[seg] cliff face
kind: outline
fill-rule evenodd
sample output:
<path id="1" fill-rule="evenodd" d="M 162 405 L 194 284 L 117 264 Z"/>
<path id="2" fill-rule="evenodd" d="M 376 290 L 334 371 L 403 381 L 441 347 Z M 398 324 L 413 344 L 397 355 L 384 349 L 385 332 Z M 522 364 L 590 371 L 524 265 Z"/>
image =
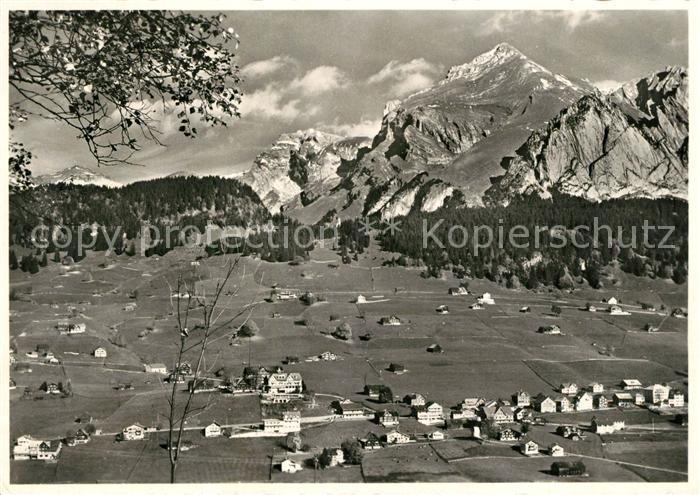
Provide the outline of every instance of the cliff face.
<path id="1" fill-rule="evenodd" d="M 598 92 L 583 97 L 533 134 L 517 151 L 514 157 L 505 159 L 506 174 L 497 179 L 486 195 L 486 202 L 505 204 L 516 195 L 535 192 L 545 197 L 556 191 L 595 200 L 626 196 L 666 196 L 687 197 L 688 101 L 688 82 L 687 69 L 680 67 L 670 67 L 640 80 L 626 84 L 612 94 L 604 95 Z"/>

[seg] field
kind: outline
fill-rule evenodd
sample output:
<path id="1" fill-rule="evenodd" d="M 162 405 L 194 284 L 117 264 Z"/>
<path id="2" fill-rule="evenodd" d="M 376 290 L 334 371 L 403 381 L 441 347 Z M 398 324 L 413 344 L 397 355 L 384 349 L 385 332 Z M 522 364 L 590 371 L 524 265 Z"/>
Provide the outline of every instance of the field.
<path id="1" fill-rule="evenodd" d="M 573 381 L 583 385 L 600 380 L 610 391 L 624 378 L 637 378 L 644 383 L 668 382 L 687 391 L 687 321 L 642 310 L 636 301 L 687 307 L 687 286 L 620 275 L 621 285 L 609 290 L 542 291 L 508 290 L 482 279 L 470 281 L 469 289 L 476 294 L 490 291 L 497 303 L 480 311 L 470 309 L 474 296 L 449 297 L 447 289 L 459 283 L 448 274 L 439 279 L 423 279 L 417 269 L 380 266 L 389 255 L 372 247 L 355 263 L 343 266 L 335 252 L 321 247 L 311 252 L 311 260 L 296 266 L 244 258 L 231 286 L 236 295 L 222 299 L 223 321 L 245 307 L 244 315 L 220 332 L 205 353 L 203 364 L 210 374 L 222 367 L 239 374 L 245 365 L 279 366 L 287 356 L 299 356 L 300 362 L 283 368 L 302 373 L 306 387 L 317 394 L 317 407 L 302 411 L 303 416 L 327 415 L 330 400 L 351 399 L 377 411 L 384 408 L 362 393 L 365 384 L 388 384 L 396 399 L 417 392 L 449 409 L 470 396 L 509 399 L 517 390 L 554 395 L 559 383 Z M 57 464 L 12 461 L 12 482 L 164 481 L 167 477 L 168 459 L 155 434 L 147 442 L 113 443 L 113 435 L 135 421 L 148 427 L 163 428 L 168 409 L 162 375 L 143 372 L 144 363 L 162 363 L 172 369 L 178 336 L 170 292 L 179 276 L 210 294 L 229 258 L 216 256 L 191 265 L 197 253 L 179 248 L 160 258 L 112 257 L 92 253 L 72 269 L 52 263 L 33 276 L 13 270 L 10 284 L 22 294 L 11 302 L 11 339 L 18 361 L 29 363 L 31 374 L 14 367 L 10 375 L 19 387 L 11 393 L 11 436 L 61 437 L 79 427 L 75 419 L 89 414 L 103 434 L 86 445 L 64 449 Z M 524 459 L 517 452 L 454 437 L 441 444 L 418 444 L 368 453 L 362 467 L 348 467 L 314 474 L 319 481 L 499 481 L 507 468 L 509 481 L 555 480 L 543 471 L 552 463 L 547 459 Z M 234 425 L 258 424 L 263 414 L 257 397 L 197 393 L 196 404 L 202 410 L 186 424 L 199 446 L 183 456 L 181 480 L 193 481 L 313 481 L 313 468 L 289 476 L 270 468 L 272 457 L 285 454 L 279 439 L 204 439 L 198 429 L 212 421 Z M 560 441 L 573 454 L 613 458 L 642 466 L 669 468 L 668 472 L 591 459 L 591 480 L 672 480 L 674 471 L 687 472 L 687 449 L 683 436 L 671 440 L 664 456 L 648 459 L 631 451 L 608 452 L 594 434 L 578 444 L 562 440 L 548 428 L 535 428 L 531 434 L 544 444 Z M 387 431 L 379 425 L 363 420 L 306 426 L 301 437 L 314 450 L 339 445 L 344 439 Z M 324 300 L 308 307 L 298 300 L 267 302 L 272 285 L 301 292 L 312 291 Z M 581 309 L 588 303 L 616 295 L 632 315 L 613 317 L 604 312 L 590 313 Z M 254 338 L 233 342 L 228 337 L 248 315 L 261 329 Z M 71 382 L 73 397 L 49 397 L 38 390 L 42 383 Z M 46 365 L 24 355 L 39 345 L 48 345 L 62 364 Z M 57 334 L 55 323 L 68 319 L 86 324 L 87 333 L 71 336 Z M 654 414 L 636 407 L 624 413 L 628 424 L 647 425 Z M 592 413 L 547 415 L 551 421 L 586 424 Z M 326 333 L 345 321 L 351 326 L 353 335 L 347 342 L 334 339 Z M 401 428 L 419 436 L 434 429 L 402 417 Z M 563 336 L 537 334 L 537 327 L 555 323 L 561 327 Z M 325 351 L 338 354 L 338 361 L 304 361 Z M 401 326 L 381 326 L 379 319 L 395 314 L 403 321 Z M 506 468 L 481 458 L 505 453 Z M 403 375 L 387 371 L 391 362 L 406 366 Z M 92 353 L 97 346 L 107 349 L 108 358 L 93 358 Z M 445 352 L 436 355 L 425 351 L 430 344 L 439 344 Z M 657 334 L 642 330 L 646 322 L 662 327 Z M 435 307 L 447 303 L 450 314 L 437 314 Z M 549 311 L 554 303 L 564 310 L 558 318 Z M 406 416 L 410 410 L 397 404 L 390 406 Z M 464 456 L 471 459 L 447 464 L 445 460 Z M 358 295 L 366 296 L 368 304 L 354 304 Z M 119 384 L 132 384 L 132 390 L 116 390 Z M 33 396 L 22 398 L 24 388 L 32 390 Z M 357 338 L 367 332 L 373 336 L 367 341 Z M 530 306 L 530 313 L 520 313 L 521 306 Z M 670 419 L 656 417 L 657 425 Z M 594 411 L 599 418 L 608 412 Z"/>

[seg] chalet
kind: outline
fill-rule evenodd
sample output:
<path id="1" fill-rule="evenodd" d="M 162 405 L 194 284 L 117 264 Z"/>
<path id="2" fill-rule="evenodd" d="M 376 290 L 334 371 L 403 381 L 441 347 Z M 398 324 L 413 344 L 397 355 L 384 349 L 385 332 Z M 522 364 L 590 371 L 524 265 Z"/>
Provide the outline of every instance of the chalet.
<path id="1" fill-rule="evenodd" d="M 490 404 L 482 406 L 483 419 L 498 424 L 512 423 L 514 420 L 513 411 L 511 407 L 500 403 Z"/>
<path id="2" fill-rule="evenodd" d="M 386 444 L 404 444 L 409 443 L 411 439 L 408 435 L 402 433 L 397 430 L 392 430 L 386 434 Z"/>
<path id="3" fill-rule="evenodd" d="M 379 399 L 380 393 L 387 387 L 384 385 L 364 385 L 364 393 L 371 399 L 375 400 Z"/>
<path id="4" fill-rule="evenodd" d="M 208 438 L 213 437 L 220 437 L 222 434 L 222 429 L 221 425 L 216 422 L 212 422 L 212 423 L 206 426 L 203 430 L 204 436 Z"/>
<path id="5" fill-rule="evenodd" d="M 391 427 L 399 425 L 399 417 L 398 413 L 394 411 L 385 410 L 378 414 L 377 419 L 378 423 L 385 427 Z"/>
<path id="6" fill-rule="evenodd" d="M 475 310 L 483 310 L 484 308 L 483 304 L 477 302 L 471 305 L 470 304 L 470 309 Z"/>
<path id="7" fill-rule="evenodd" d="M 99 358 L 106 358 L 107 356 L 107 352 L 104 348 L 100 347 L 97 347 L 93 352 L 94 357 Z"/>
<path id="8" fill-rule="evenodd" d="M 571 412 L 575 409 L 571 401 L 567 396 L 563 396 L 556 401 L 557 403 L 557 411 L 560 412 L 566 413 L 567 412 Z"/>
<path id="9" fill-rule="evenodd" d="M 361 446 L 362 444 L 363 449 L 368 450 L 376 450 L 381 449 L 381 443 L 379 438 L 373 433 L 369 433 L 365 439 L 360 440 Z"/>
<path id="10" fill-rule="evenodd" d="M 336 361 L 338 357 L 335 353 L 328 351 L 324 351 L 323 353 L 319 355 L 319 359 L 323 361 Z"/>
<path id="11" fill-rule="evenodd" d="M 561 335 L 561 330 L 559 326 L 555 324 L 551 324 L 553 325 L 540 326 L 537 331 L 542 334 L 549 335 Z"/>
<path id="12" fill-rule="evenodd" d="M 610 297 L 609 299 L 602 301 L 610 305 L 617 305 L 618 303 L 618 299 L 614 297 Z"/>
<path id="13" fill-rule="evenodd" d="M 643 406 L 645 403 L 645 396 L 643 392 L 639 391 L 633 393 L 634 400 L 634 404 L 639 406 Z"/>
<path id="14" fill-rule="evenodd" d="M 417 420 L 420 423 L 428 425 L 433 424 L 438 424 L 444 422 L 443 406 L 435 402 L 430 402 L 423 406 L 418 406 L 414 408 L 414 413 Z"/>
<path id="15" fill-rule="evenodd" d="M 462 402 L 460 406 L 462 410 L 475 410 L 485 403 L 485 399 L 477 397 L 471 397 L 469 398 L 465 398 Z"/>
<path id="16" fill-rule="evenodd" d="M 275 373 L 270 375 L 267 380 L 267 388 L 269 393 L 273 395 L 278 394 L 300 394 L 303 390 L 303 381 L 300 373 L 293 372 L 291 373 Z"/>
<path id="17" fill-rule="evenodd" d="M 685 398 L 683 393 L 679 391 L 675 390 L 670 393 L 668 401 L 669 406 L 677 408 L 683 407 L 685 403 Z"/>
<path id="18" fill-rule="evenodd" d="M 520 438 L 521 434 L 518 432 L 510 428 L 506 428 L 499 432 L 499 440 L 505 442 L 512 442 L 516 441 Z"/>
<path id="19" fill-rule="evenodd" d="M 432 344 L 427 348 L 427 352 L 434 353 L 442 353 L 444 352 L 442 348 L 439 344 Z"/>
<path id="20" fill-rule="evenodd" d="M 515 421 L 520 421 L 529 420 L 529 419 L 532 415 L 532 410 L 528 407 L 519 407 L 515 409 L 514 413 L 514 417 Z"/>
<path id="21" fill-rule="evenodd" d="M 468 295 L 469 293 L 467 289 L 464 287 L 461 286 L 457 287 L 450 287 L 448 290 L 448 294 L 453 296 L 457 296 Z"/>
<path id="22" fill-rule="evenodd" d="M 363 418 L 365 415 L 365 411 L 363 406 L 359 404 L 353 403 L 341 403 L 339 407 L 340 413 L 344 419 L 350 419 Z"/>
<path id="23" fill-rule="evenodd" d="M 490 293 L 483 293 L 482 296 L 477 299 L 477 302 L 481 304 L 486 304 L 491 305 L 495 304 L 495 302 L 492 297 Z"/>
<path id="24" fill-rule="evenodd" d="M 600 383 L 596 382 L 589 384 L 589 390 L 594 394 L 602 394 L 604 391 L 604 385 Z"/>
<path id="25" fill-rule="evenodd" d="M 13 458 L 17 460 L 25 460 L 37 457 L 39 448 L 42 442 L 42 440 L 35 439 L 29 435 L 24 435 L 17 438 L 13 447 Z"/>
<path id="26" fill-rule="evenodd" d="M 362 295 L 358 295 L 355 301 L 356 304 L 363 304 L 367 303 L 367 299 Z"/>
<path id="27" fill-rule="evenodd" d="M 334 467 L 345 463 L 344 453 L 342 449 L 335 449 L 331 454 L 329 466 Z"/>
<path id="28" fill-rule="evenodd" d="M 579 392 L 574 401 L 576 411 L 589 411 L 593 409 L 593 395 L 588 392 Z"/>
<path id="29" fill-rule="evenodd" d="M 519 312 L 524 313 L 530 313 L 531 311 L 530 307 L 528 306 L 524 306 L 520 308 Z"/>
<path id="30" fill-rule="evenodd" d="M 440 314 L 447 314 L 449 313 L 449 309 L 447 305 L 441 305 L 436 308 L 436 312 L 437 312 Z"/>
<path id="31" fill-rule="evenodd" d="M 684 318 L 687 316 L 685 312 L 680 308 L 674 308 L 671 313 L 671 316 L 677 318 Z"/>
<path id="32" fill-rule="evenodd" d="M 616 406 L 621 407 L 631 407 L 634 403 L 634 398 L 631 393 L 625 392 L 615 393 L 613 396 L 613 401 Z"/>
<path id="33" fill-rule="evenodd" d="M 301 429 L 300 425 L 301 423 L 301 416 L 299 411 L 284 411 L 281 418 L 267 418 L 263 420 L 263 430 L 267 433 L 273 433 L 284 434 L 292 432 L 299 432 Z"/>
<path id="34" fill-rule="evenodd" d="M 246 366 L 243 371 L 243 379 L 247 386 L 255 390 L 260 390 L 264 388 L 270 373 L 265 367 L 259 366 Z"/>
<path id="35" fill-rule="evenodd" d="M 414 407 L 417 406 L 422 406 L 426 404 L 426 400 L 425 397 L 417 393 L 412 394 L 404 396 L 404 402 L 409 405 Z"/>
<path id="36" fill-rule="evenodd" d="M 124 311 L 129 312 L 133 312 L 137 308 L 137 304 L 134 302 L 129 302 L 131 303 L 127 303 L 123 308 Z"/>
<path id="37" fill-rule="evenodd" d="M 660 384 L 654 384 L 649 386 L 644 389 L 646 401 L 655 404 L 659 404 L 663 402 L 668 400 L 671 388 L 666 385 Z"/>
<path id="38" fill-rule="evenodd" d="M 42 460 L 55 460 L 58 458 L 62 445 L 61 440 L 48 440 L 42 442 L 39 446 L 37 453 L 37 459 Z"/>
<path id="39" fill-rule="evenodd" d="M 302 470 L 303 468 L 301 464 L 293 460 L 289 459 L 286 459 L 280 463 L 280 468 L 283 473 L 288 473 L 293 474 L 297 472 Z"/>
<path id="40" fill-rule="evenodd" d="M 586 470 L 585 466 L 582 462 L 579 461 L 575 462 L 556 462 L 552 464 L 550 470 L 553 475 L 560 477 L 579 476 L 583 476 L 586 474 Z"/>
<path id="41" fill-rule="evenodd" d="M 382 317 L 379 321 L 380 324 L 384 326 L 400 326 L 402 323 L 400 319 L 395 315 L 391 315 L 393 316 L 386 317 Z"/>
<path id="42" fill-rule="evenodd" d="M 159 363 L 152 363 L 150 364 L 145 364 L 144 366 L 145 372 L 150 373 L 168 374 L 167 368 L 165 364 Z"/>
<path id="43" fill-rule="evenodd" d="M 427 439 L 432 440 L 443 440 L 445 439 L 445 435 L 442 431 L 436 430 L 427 434 L 426 435 Z"/>
<path id="44" fill-rule="evenodd" d="M 141 424 L 135 423 L 123 429 L 121 435 L 122 440 L 130 441 L 133 440 L 140 440 L 144 439 L 145 433 L 145 429 Z"/>
<path id="45" fill-rule="evenodd" d="M 565 452 L 563 447 L 556 443 L 549 446 L 548 451 L 549 455 L 553 457 L 558 457 L 565 456 Z"/>
<path id="46" fill-rule="evenodd" d="M 388 372 L 389 371 L 396 374 L 402 374 L 406 372 L 406 368 L 403 365 L 395 363 L 391 363 L 388 368 Z"/>
<path id="47" fill-rule="evenodd" d="M 625 429 L 625 421 L 621 419 L 617 420 L 599 420 L 594 417 L 591 421 L 591 431 L 598 434 L 607 434 L 616 432 Z"/>
<path id="48" fill-rule="evenodd" d="M 623 379 L 621 383 L 622 388 L 625 390 L 629 390 L 638 389 L 642 388 L 642 385 L 640 381 L 636 379 Z"/>
<path id="49" fill-rule="evenodd" d="M 531 404 L 531 399 L 530 394 L 524 391 L 520 390 L 512 397 L 517 407 L 529 407 Z"/>
<path id="50" fill-rule="evenodd" d="M 578 393 L 578 388 L 577 384 L 573 383 L 565 383 L 560 386 L 560 391 L 562 394 L 569 395 L 574 395 Z"/>
<path id="51" fill-rule="evenodd" d="M 76 433 L 74 437 L 74 440 L 75 444 L 83 444 L 88 443 L 90 439 L 90 435 L 82 429 L 79 429 Z"/>
<path id="52" fill-rule="evenodd" d="M 604 409 L 608 407 L 609 406 L 609 402 L 607 398 L 603 395 L 599 395 L 595 397 L 594 402 L 596 408 L 600 409 Z"/>
<path id="53" fill-rule="evenodd" d="M 530 440 L 530 441 L 523 443 L 520 448 L 522 454 L 527 456 L 531 456 L 539 454 L 539 446 L 535 441 Z"/>

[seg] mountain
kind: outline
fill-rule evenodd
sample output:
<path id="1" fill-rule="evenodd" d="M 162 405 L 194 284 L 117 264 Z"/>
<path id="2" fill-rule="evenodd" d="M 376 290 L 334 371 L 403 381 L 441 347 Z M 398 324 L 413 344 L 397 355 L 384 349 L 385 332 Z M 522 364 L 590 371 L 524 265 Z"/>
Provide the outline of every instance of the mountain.
<path id="1" fill-rule="evenodd" d="M 376 213 L 386 218 L 406 214 L 413 209 L 429 211 L 439 208 L 447 197 L 458 196 L 464 204 L 481 204 L 483 194 L 491 185 L 489 177 L 503 173 L 500 163 L 503 156 L 513 153 L 535 130 L 593 89 L 587 82 L 574 80 L 550 71 L 528 58 L 512 46 L 502 43 L 468 63 L 451 68 L 444 79 L 435 85 L 401 100 L 389 101 L 385 107 L 381 129 L 372 141 L 371 149 L 362 151 L 353 163 L 348 164 L 339 183 L 316 204 L 313 198 L 307 198 L 306 204 L 290 205 L 289 215 L 309 221 L 319 221 L 329 210 L 335 210 L 341 219 Z"/>
<path id="2" fill-rule="evenodd" d="M 513 156 L 504 160 L 505 174 L 497 179 L 487 193 L 487 202 L 507 204 L 514 196 L 536 192 L 546 198 L 554 191 L 594 200 L 628 196 L 643 197 L 673 196 L 687 199 L 688 187 L 688 76 L 686 68 L 676 66 L 667 68 L 639 80 L 628 83 L 608 95 L 597 92 L 587 95 L 563 111 L 542 128 L 532 134 Z"/>
<path id="3" fill-rule="evenodd" d="M 40 175 L 34 178 L 34 182 L 38 185 L 48 184 L 67 183 L 78 185 L 91 185 L 102 186 L 110 188 L 122 187 L 124 185 L 102 174 L 96 173 L 86 168 L 77 165 L 51 174 Z"/>
<path id="4" fill-rule="evenodd" d="M 345 138 L 313 129 L 309 129 L 281 135 L 271 148 L 257 156 L 252 167 L 238 178 L 249 185 L 258 193 L 267 208 L 272 212 L 278 212 L 283 208 L 302 208 L 325 194 L 337 185 L 342 178 L 341 165 L 354 159 L 359 149 L 370 143 L 369 138 Z"/>

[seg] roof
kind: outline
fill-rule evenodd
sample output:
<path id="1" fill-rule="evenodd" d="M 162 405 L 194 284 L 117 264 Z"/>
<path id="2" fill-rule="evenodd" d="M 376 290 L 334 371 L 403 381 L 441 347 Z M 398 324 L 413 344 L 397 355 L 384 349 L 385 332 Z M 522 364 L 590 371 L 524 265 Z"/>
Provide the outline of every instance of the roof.
<path id="1" fill-rule="evenodd" d="M 146 365 L 152 368 L 159 367 L 166 368 L 166 365 L 162 363 L 151 363 Z"/>
<path id="2" fill-rule="evenodd" d="M 633 398 L 632 394 L 627 392 L 619 392 L 621 393 L 616 393 L 613 395 L 619 399 L 627 399 L 632 400 Z"/>
<path id="3" fill-rule="evenodd" d="M 623 379 L 622 382 L 627 385 L 641 385 L 641 382 L 637 379 Z"/>
<path id="4" fill-rule="evenodd" d="M 345 411 L 354 410 L 364 410 L 364 408 L 361 404 L 353 403 L 347 403 L 345 404 L 340 404 L 341 409 Z"/>

